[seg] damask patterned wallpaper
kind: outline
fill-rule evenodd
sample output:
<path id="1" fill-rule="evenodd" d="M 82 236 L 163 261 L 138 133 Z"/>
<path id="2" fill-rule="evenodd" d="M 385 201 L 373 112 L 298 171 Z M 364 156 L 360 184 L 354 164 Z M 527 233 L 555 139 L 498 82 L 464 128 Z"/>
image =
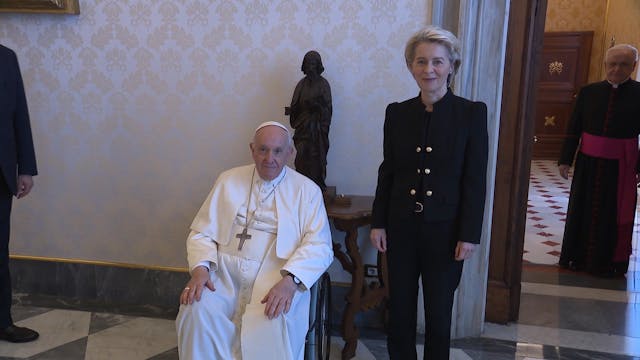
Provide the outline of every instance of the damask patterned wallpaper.
<path id="1" fill-rule="evenodd" d="M 12 254 L 182 267 L 186 264 L 184 242 L 192 219 L 217 175 L 224 169 L 250 162 L 248 143 L 255 125 L 266 120 L 288 121 L 283 114 L 298 80 L 303 76 L 299 68 L 305 51 L 316 48 L 324 58 L 325 76 L 332 86 L 334 111 L 327 181 L 342 193 L 373 194 L 381 152 L 384 110 L 387 103 L 415 96 L 418 91 L 403 62 L 403 45 L 410 34 L 425 23 L 427 0 L 278 0 L 209 0 L 162 1 L 140 0 L 82 0 L 80 16 L 29 14 L 0 14 L 0 42 L 14 49 L 19 56 L 29 102 L 40 173 L 32 196 L 15 202 L 11 246 Z"/>

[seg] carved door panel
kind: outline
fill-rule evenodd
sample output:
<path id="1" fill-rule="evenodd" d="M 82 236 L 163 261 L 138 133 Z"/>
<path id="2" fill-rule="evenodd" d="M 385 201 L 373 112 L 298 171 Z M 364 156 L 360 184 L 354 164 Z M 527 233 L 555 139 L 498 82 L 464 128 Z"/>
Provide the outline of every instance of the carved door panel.
<path id="1" fill-rule="evenodd" d="M 557 160 L 565 137 L 566 128 L 573 109 L 575 97 L 580 88 L 587 83 L 593 32 L 548 32 L 544 34 L 543 46 L 539 64 L 536 109 L 534 133 L 533 158 Z"/>

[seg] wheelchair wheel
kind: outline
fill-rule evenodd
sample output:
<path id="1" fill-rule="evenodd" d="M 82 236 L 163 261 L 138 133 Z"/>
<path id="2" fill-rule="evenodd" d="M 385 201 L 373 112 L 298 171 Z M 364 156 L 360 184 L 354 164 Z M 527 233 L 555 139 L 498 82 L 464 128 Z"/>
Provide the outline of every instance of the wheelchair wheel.
<path id="1" fill-rule="evenodd" d="M 318 292 L 318 300 L 316 308 L 316 329 L 315 333 L 316 341 L 317 359 L 328 360 L 330 356 L 331 334 L 331 283 L 329 273 L 324 273 L 320 280 L 320 286 Z"/>

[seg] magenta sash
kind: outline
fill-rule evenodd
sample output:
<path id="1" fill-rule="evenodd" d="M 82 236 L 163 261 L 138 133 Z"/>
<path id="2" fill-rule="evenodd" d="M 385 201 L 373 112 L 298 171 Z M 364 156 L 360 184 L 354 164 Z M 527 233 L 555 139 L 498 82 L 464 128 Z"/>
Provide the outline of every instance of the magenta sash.
<path id="1" fill-rule="evenodd" d="M 611 138 L 589 134 L 582 132 L 580 151 L 589 156 L 607 159 L 617 159 L 619 162 L 619 167 L 617 194 L 617 211 L 618 237 L 615 256 L 618 260 L 626 258 L 627 259 L 631 252 L 631 239 L 625 239 L 628 227 L 633 225 L 634 220 L 637 189 L 636 176 L 636 167 L 638 159 L 638 138 L 621 139 Z"/>

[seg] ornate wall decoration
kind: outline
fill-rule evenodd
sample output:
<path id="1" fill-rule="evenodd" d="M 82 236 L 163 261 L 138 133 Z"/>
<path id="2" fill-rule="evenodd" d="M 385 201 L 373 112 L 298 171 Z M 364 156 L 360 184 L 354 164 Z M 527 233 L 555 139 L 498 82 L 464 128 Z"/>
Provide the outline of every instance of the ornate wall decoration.
<path id="1" fill-rule="evenodd" d="M 556 73 L 559 75 L 562 73 L 563 69 L 563 63 L 559 61 L 553 61 L 548 64 L 548 71 L 550 75 L 554 75 L 552 74 Z"/>
<path id="2" fill-rule="evenodd" d="M 544 127 L 552 127 L 556 126 L 556 116 L 554 115 L 550 115 L 552 116 L 544 116 L 545 121 L 544 123 Z"/>

